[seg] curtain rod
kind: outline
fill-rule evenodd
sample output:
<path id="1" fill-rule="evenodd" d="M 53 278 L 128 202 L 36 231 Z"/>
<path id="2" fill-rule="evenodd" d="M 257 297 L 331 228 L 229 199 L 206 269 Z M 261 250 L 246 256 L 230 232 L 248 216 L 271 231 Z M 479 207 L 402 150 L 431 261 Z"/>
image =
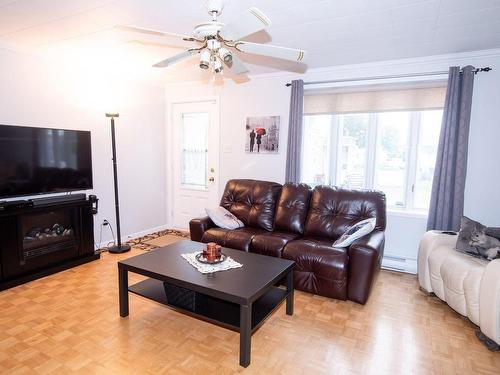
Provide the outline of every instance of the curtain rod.
<path id="1" fill-rule="evenodd" d="M 304 85 L 317 84 L 334 83 L 351 82 L 364 81 L 384 79 L 403 78 L 418 77 L 423 76 L 446 75 L 450 73 L 447 71 L 437 71 L 435 72 L 418 73 L 408 74 L 391 75 L 381 76 L 377 76 L 357 78 L 346 79 L 330 80 L 318 81 L 304 82 Z M 481 72 L 488 72 L 493 69 L 490 67 L 486 67 L 482 68 L 477 68 L 474 70 L 474 74 Z M 287 87 L 291 86 L 291 82 L 286 84 Z"/>

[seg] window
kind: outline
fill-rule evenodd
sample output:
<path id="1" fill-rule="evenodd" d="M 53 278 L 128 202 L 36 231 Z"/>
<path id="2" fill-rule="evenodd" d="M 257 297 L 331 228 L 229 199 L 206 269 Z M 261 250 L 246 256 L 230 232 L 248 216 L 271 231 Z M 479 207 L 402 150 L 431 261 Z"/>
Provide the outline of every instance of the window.
<path id="1" fill-rule="evenodd" d="M 309 167 L 303 169 L 304 174 L 303 179 L 310 182 L 315 185 L 324 184 L 329 180 L 330 162 L 330 158 L 325 156 L 330 154 L 331 123 L 333 116 L 329 115 L 320 115 L 316 116 L 305 116 L 304 143 L 303 164 Z"/>
<path id="2" fill-rule="evenodd" d="M 339 137 L 338 148 L 339 152 L 337 160 L 337 185 L 348 186 L 354 188 L 364 188 L 367 175 L 366 165 L 367 163 L 369 120 L 368 114 L 350 114 L 338 116 L 339 126 Z"/>
<path id="3" fill-rule="evenodd" d="M 304 115 L 304 138 L 302 162 L 303 181 L 313 186 L 320 184 L 328 184 L 354 188 L 374 188 L 385 192 L 388 207 L 409 210 L 428 210 L 442 115 L 442 109 L 430 109 L 413 111 L 393 111 L 369 113 Z"/>
<path id="4" fill-rule="evenodd" d="M 417 209 L 427 209 L 429 205 L 435 164 L 442 117 L 442 111 L 425 111 L 420 113 L 420 123 L 418 141 L 416 168 L 416 173 L 413 188 L 413 207 Z"/>
<path id="5" fill-rule="evenodd" d="M 377 131 L 375 154 L 374 179 L 373 188 L 386 192 L 387 206 L 405 207 L 405 201 L 409 151 L 409 141 L 411 112 L 390 112 L 388 113 L 381 113 L 376 115 Z"/>
<path id="6" fill-rule="evenodd" d="M 208 143 L 209 113 L 182 113 L 181 150 L 181 184 L 190 186 L 196 188 L 207 188 L 208 151 Z"/>

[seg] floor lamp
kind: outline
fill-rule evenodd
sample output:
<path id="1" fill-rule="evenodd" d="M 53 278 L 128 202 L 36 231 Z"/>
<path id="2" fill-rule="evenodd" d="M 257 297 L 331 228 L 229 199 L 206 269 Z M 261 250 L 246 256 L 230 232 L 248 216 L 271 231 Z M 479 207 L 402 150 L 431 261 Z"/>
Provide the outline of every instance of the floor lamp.
<path id="1" fill-rule="evenodd" d="M 113 169 L 114 179 L 114 186 L 115 208 L 115 214 L 117 234 L 117 244 L 108 248 L 108 252 L 113 253 L 123 253 L 128 251 L 132 248 L 129 245 L 121 243 L 120 217 L 119 210 L 119 200 L 118 189 L 117 168 L 116 148 L 115 133 L 115 124 L 114 119 L 119 117 L 119 113 L 105 113 L 106 117 L 111 119 L 112 150 Z"/>

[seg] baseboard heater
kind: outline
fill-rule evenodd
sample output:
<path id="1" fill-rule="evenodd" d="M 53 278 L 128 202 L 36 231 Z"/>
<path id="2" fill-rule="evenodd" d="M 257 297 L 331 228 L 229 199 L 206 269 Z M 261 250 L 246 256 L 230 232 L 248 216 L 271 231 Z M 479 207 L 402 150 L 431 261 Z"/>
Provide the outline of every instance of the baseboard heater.
<path id="1" fill-rule="evenodd" d="M 400 272 L 406 272 L 406 269 L 402 268 L 395 267 L 389 266 L 382 266 L 383 269 L 395 271 Z"/>
<path id="2" fill-rule="evenodd" d="M 382 262 L 382 268 L 385 269 L 394 271 L 399 272 L 412 273 L 416 273 L 416 261 L 412 259 L 408 259 L 404 257 L 397 256 L 391 255 L 384 255 Z"/>

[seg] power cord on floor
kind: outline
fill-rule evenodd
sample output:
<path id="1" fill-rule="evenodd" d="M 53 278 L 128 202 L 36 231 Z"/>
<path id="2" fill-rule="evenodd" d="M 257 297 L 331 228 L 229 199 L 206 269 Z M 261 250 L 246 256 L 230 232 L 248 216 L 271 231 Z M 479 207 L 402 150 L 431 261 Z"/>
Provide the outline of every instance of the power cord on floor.
<path id="1" fill-rule="evenodd" d="M 105 226 L 109 226 L 112 234 L 113 241 L 109 241 L 106 246 L 99 248 L 98 247 L 95 243 L 95 241 L 94 240 L 94 245 L 95 251 L 100 253 L 107 252 L 112 244 L 114 247 L 116 244 L 116 240 L 113 228 L 112 227 L 109 222 L 105 219 L 100 226 L 100 232 L 98 245 L 102 244 L 102 237 L 103 227 Z"/>
<path id="2" fill-rule="evenodd" d="M 115 245 L 116 247 L 116 240 L 113 228 L 109 223 L 109 221 L 108 223 L 106 219 L 105 221 L 107 224 L 105 225 L 109 225 L 111 232 L 113 240 L 112 242 L 114 247 Z M 109 242 L 108 245 L 109 247 Z"/>
<path id="3" fill-rule="evenodd" d="M 106 247 L 99 247 L 102 242 L 102 234 L 103 226 L 106 224 L 102 223 L 101 222 L 100 229 L 99 242 L 96 244 L 94 239 L 94 245 L 95 253 L 102 253 L 108 250 L 108 248 Z"/>

